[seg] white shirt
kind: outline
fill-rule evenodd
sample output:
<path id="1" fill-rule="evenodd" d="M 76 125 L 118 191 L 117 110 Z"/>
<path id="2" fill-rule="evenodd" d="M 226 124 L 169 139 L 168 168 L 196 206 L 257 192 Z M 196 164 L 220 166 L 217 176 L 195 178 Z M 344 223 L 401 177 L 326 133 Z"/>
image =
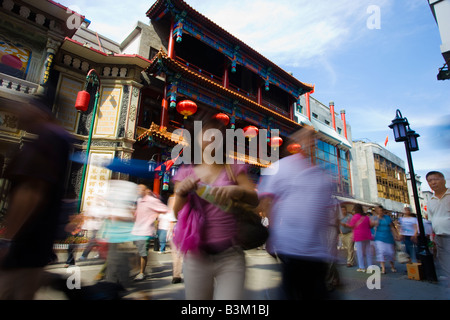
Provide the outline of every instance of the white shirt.
<path id="1" fill-rule="evenodd" d="M 441 199 L 437 198 L 434 194 L 430 199 L 427 204 L 428 217 L 432 224 L 433 229 L 436 235 L 450 235 L 450 190 L 449 187 Z"/>
<path id="2" fill-rule="evenodd" d="M 417 228 L 417 218 L 411 217 L 403 217 L 399 219 L 400 223 L 401 234 L 407 236 L 414 236 L 416 228 Z"/>
<path id="3" fill-rule="evenodd" d="M 173 210 L 171 210 L 166 213 L 167 214 L 162 214 L 158 216 L 158 229 L 165 230 L 169 230 L 171 222 L 175 222 L 177 221 L 174 214 Z"/>
<path id="4" fill-rule="evenodd" d="M 258 189 L 259 195 L 270 194 L 274 197 L 272 211 L 269 218 L 270 222 L 269 228 L 270 234 L 266 247 L 269 252 L 324 261 L 331 258 L 328 243 L 328 236 L 330 231 L 331 211 L 331 186 L 330 181 L 324 172 L 319 168 L 310 164 L 310 160 L 303 157 L 298 153 L 284 158 L 277 162 L 278 170 L 263 172 Z"/>

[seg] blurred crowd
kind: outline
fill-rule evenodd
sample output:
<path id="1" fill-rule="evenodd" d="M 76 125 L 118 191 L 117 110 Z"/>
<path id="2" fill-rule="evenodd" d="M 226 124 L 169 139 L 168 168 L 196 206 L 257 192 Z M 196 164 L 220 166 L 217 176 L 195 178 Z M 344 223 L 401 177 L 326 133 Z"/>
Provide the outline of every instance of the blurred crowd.
<path id="1" fill-rule="evenodd" d="M 68 198 L 64 186 L 72 146 L 71 138 L 54 120 L 42 101 L 35 100 L 25 106 L 20 125 L 36 137 L 24 145 L 5 171 L 4 178 L 11 182 L 8 211 L 3 223 L 5 228 L 0 243 L 0 299 L 32 299 L 39 288 L 49 281 L 45 276 L 45 267 L 55 259 L 54 248 L 55 241 L 64 239 L 68 243 L 66 267 L 75 265 L 79 239 L 84 238 L 83 251 L 77 261 L 86 260 L 93 249 L 94 258 L 103 259 L 104 264 L 96 279 L 117 285 L 124 291 L 134 282 L 146 279 L 150 244 L 158 243 L 160 254 L 170 248 L 173 264 L 173 284 L 184 281 L 186 300 L 224 299 L 236 300 L 243 298 L 246 269 L 245 249 L 235 240 L 239 237 L 238 219 L 228 211 L 229 203 L 239 203 L 260 214 L 261 224 L 269 230 L 269 239 L 257 249 L 265 249 L 280 263 L 282 278 L 280 299 L 328 299 L 330 291 L 340 283 L 336 265 L 338 248 L 347 250 L 347 267 L 357 266 L 357 272 L 369 272 L 370 265 L 379 264 L 382 273 L 397 271 L 395 265 L 400 252 L 405 254 L 405 262 L 418 262 L 417 240 L 420 236 L 416 218 L 407 207 L 402 217 L 395 219 L 381 206 L 365 209 L 359 204 L 343 203 L 333 200 L 331 180 L 323 170 L 311 163 L 310 158 L 316 138 L 314 130 L 306 127 L 289 137 L 301 146 L 301 152 L 281 159 L 271 167 L 264 169 L 257 185 L 250 180 L 246 165 L 214 163 L 204 151 L 201 165 L 183 165 L 174 178 L 174 194 L 165 202 L 145 185 L 123 180 L 110 180 L 106 194 L 97 195 L 90 205 L 80 213 L 76 210 L 77 197 Z M 436 192 L 436 204 L 430 206 L 430 220 L 424 219 L 426 234 L 429 243 L 434 243 L 442 266 L 448 277 L 448 250 L 449 220 L 448 191 L 442 174 L 434 173 L 429 176 L 430 185 Z M 187 247 L 173 241 L 175 234 L 185 233 L 187 225 L 179 225 L 178 220 L 188 221 L 188 214 L 199 214 L 194 226 L 197 233 L 192 235 L 197 240 L 195 249 L 180 251 L 177 246 Z M 203 123 L 203 130 L 214 128 L 224 132 L 226 127 L 219 121 L 214 119 Z M 206 150 L 211 142 L 199 135 L 196 139 L 202 150 Z M 133 268 L 139 271 L 131 276 Z"/>

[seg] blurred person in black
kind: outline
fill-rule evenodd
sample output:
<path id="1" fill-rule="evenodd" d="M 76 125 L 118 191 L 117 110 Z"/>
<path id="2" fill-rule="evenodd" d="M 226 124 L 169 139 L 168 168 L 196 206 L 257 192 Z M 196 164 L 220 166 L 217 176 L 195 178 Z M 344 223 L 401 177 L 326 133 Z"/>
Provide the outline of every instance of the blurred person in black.
<path id="1" fill-rule="evenodd" d="M 15 104 L 9 107 L 19 111 L 20 128 L 33 135 L 30 141 L 26 141 L 5 170 L 4 177 L 11 182 L 8 210 L 5 217 L 5 224 L 6 230 L 0 246 L 0 299 L 28 300 L 33 299 L 34 295 L 41 285 L 43 280 L 43 267 L 47 265 L 53 257 L 53 245 L 58 227 L 61 204 L 65 191 L 64 185 L 71 147 L 71 140 L 69 134 L 57 124 L 45 99 L 34 95 L 28 102 Z"/>

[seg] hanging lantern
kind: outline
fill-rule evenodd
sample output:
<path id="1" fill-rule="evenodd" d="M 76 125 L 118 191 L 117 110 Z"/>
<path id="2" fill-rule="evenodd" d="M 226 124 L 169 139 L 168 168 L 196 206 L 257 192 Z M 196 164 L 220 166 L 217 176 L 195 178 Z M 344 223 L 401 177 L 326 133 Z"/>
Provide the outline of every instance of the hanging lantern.
<path id="1" fill-rule="evenodd" d="M 248 126 L 243 129 L 244 133 L 244 136 L 248 138 L 250 140 L 258 135 L 259 129 L 256 127 L 251 125 L 249 126 Z"/>
<path id="2" fill-rule="evenodd" d="M 214 118 L 220 121 L 226 126 L 229 124 L 230 120 L 229 116 L 224 113 L 219 113 L 215 115 Z"/>
<path id="3" fill-rule="evenodd" d="M 184 119 L 187 119 L 187 117 L 192 115 L 196 113 L 197 109 L 197 106 L 195 102 L 188 100 L 184 100 L 178 103 L 176 108 L 179 113 L 184 116 Z"/>
<path id="4" fill-rule="evenodd" d="M 283 139 L 280 137 L 276 136 L 271 138 L 269 144 L 272 148 L 276 149 L 276 148 L 281 146 L 283 142 Z"/>
<path id="5" fill-rule="evenodd" d="M 301 145 L 296 143 L 293 143 L 287 146 L 287 148 L 288 152 L 292 154 L 295 154 L 300 152 L 301 150 Z"/>
<path id="6" fill-rule="evenodd" d="M 75 108 L 79 111 L 84 112 L 88 110 L 89 103 L 90 99 L 90 95 L 87 91 L 83 90 L 78 92 L 77 97 L 75 104 Z"/>

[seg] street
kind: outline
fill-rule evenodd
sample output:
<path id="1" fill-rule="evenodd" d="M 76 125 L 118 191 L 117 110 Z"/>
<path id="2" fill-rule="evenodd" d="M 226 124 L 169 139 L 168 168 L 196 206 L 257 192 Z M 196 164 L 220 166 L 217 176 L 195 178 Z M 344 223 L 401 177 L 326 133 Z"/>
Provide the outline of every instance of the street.
<path id="1" fill-rule="evenodd" d="M 379 288 L 370 289 L 368 285 L 370 274 L 358 272 L 356 266 L 350 268 L 346 267 L 343 251 L 339 251 L 338 269 L 341 283 L 331 294 L 331 299 L 336 300 L 448 300 L 450 296 L 450 289 L 446 288 L 444 282 L 433 283 L 408 279 L 405 264 L 396 263 L 397 273 L 391 273 L 388 269 L 387 274 L 380 275 Z M 184 283 L 172 284 L 172 262 L 170 253 L 160 254 L 150 250 L 147 270 L 148 276 L 144 281 L 132 282 L 132 286 L 122 299 L 129 300 L 184 300 Z M 281 278 L 280 267 L 277 260 L 262 250 L 250 250 L 246 252 L 247 262 L 247 272 L 244 299 L 249 300 L 276 300 Z M 86 262 L 77 262 L 81 276 L 81 285 L 86 286 L 96 284 L 94 278 L 103 265 L 101 260 L 89 258 Z M 71 268 L 64 268 L 66 253 L 58 253 L 59 261 L 46 268 L 49 272 L 68 276 L 72 274 Z M 42 288 L 36 296 L 36 300 L 67 300 L 66 296 L 62 293 L 48 288 Z"/>

